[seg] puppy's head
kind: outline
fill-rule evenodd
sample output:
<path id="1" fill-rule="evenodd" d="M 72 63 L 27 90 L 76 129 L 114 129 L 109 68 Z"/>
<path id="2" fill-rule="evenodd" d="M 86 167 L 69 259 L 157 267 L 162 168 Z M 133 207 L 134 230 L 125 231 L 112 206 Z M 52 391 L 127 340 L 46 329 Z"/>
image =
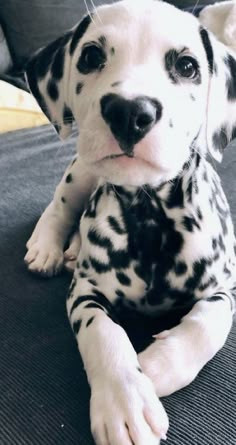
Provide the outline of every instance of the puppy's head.
<path id="1" fill-rule="evenodd" d="M 79 127 L 78 148 L 80 156 L 93 172 L 116 184 L 133 185 L 158 185 L 177 176 L 189 160 L 194 149 L 204 156 L 208 150 L 217 160 L 221 159 L 222 151 L 235 133 L 233 129 L 235 120 L 236 80 L 235 74 L 236 62 L 223 45 L 218 42 L 203 29 L 196 18 L 165 3 L 151 0 L 124 0 L 111 5 L 99 7 L 91 16 L 86 16 L 78 26 L 36 54 L 28 64 L 27 75 L 31 90 L 63 139 L 70 134 L 73 119 Z"/>

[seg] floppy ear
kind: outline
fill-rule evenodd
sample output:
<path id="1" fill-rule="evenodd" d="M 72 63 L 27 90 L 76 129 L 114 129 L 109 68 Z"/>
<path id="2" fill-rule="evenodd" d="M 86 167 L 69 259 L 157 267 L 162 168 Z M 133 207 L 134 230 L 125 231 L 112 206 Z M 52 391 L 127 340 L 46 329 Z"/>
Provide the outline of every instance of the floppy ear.
<path id="1" fill-rule="evenodd" d="M 224 150 L 231 140 L 236 137 L 236 54 L 229 50 L 225 45 L 221 43 L 209 32 L 205 29 L 201 27 L 200 31 L 202 42 L 205 50 L 208 63 L 209 75 L 207 114 L 206 134 L 208 149 L 211 155 L 219 162 L 221 162 Z"/>
<path id="2" fill-rule="evenodd" d="M 72 130 L 72 124 L 74 119 L 73 114 L 73 107 L 71 95 L 69 90 L 70 82 L 70 76 L 71 58 L 81 38 L 87 29 L 91 21 L 91 17 L 87 16 L 77 26 L 44 48 L 39 50 L 30 60 L 26 67 L 26 77 L 31 91 L 43 111 L 52 123 L 62 139 L 64 139 L 70 135 Z"/>

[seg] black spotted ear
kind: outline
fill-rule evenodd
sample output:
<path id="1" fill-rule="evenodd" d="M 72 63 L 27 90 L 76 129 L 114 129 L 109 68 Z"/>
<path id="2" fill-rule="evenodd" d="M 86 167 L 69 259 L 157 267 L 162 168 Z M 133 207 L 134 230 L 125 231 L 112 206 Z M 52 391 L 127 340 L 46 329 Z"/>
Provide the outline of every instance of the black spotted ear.
<path id="1" fill-rule="evenodd" d="M 71 96 L 69 91 L 70 79 L 70 70 L 71 58 L 81 38 L 86 31 L 91 21 L 91 16 L 86 16 L 76 27 L 54 41 L 44 48 L 40 50 L 31 58 L 26 67 L 26 77 L 31 91 L 43 111 L 52 123 L 62 139 L 64 139 L 70 135 L 72 130 L 72 124 L 74 119 L 73 114 L 73 106 Z"/>
<path id="2" fill-rule="evenodd" d="M 209 32 L 205 29 L 201 27 L 200 32 L 201 38 L 205 51 L 208 63 L 209 75 L 207 114 L 207 122 L 206 133 L 208 149 L 211 155 L 219 162 L 221 162 L 224 150 L 227 146 L 236 136 L 236 55 L 228 49 L 225 45 L 221 43 Z"/>

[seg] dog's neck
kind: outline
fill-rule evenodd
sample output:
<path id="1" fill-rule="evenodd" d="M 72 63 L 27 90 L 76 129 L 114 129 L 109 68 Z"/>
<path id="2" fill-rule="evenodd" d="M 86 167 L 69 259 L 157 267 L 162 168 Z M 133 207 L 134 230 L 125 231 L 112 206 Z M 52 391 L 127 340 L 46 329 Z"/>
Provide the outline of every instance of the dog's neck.
<path id="1" fill-rule="evenodd" d="M 182 207 L 185 196 L 189 194 L 189 189 L 191 188 L 191 184 L 196 182 L 196 176 L 200 170 L 202 165 L 206 162 L 205 158 L 200 156 L 195 150 L 191 155 L 188 162 L 185 163 L 181 172 L 176 177 L 169 181 L 163 183 L 157 187 L 149 184 L 146 184 L 142 186 L 128 186 L 124 185 L 120 186 L 108 183 L 107 186 L 115 191 L 118 196 L 125 200 L 126 204 L 130 206 L 135 205 L 136 198 L 143 196 L 143 198 L 152 199 L 157 199 L 171 207 L 175 202 L 178 207 Z M 195 191 L 193 187 L 192 194 Z"/>

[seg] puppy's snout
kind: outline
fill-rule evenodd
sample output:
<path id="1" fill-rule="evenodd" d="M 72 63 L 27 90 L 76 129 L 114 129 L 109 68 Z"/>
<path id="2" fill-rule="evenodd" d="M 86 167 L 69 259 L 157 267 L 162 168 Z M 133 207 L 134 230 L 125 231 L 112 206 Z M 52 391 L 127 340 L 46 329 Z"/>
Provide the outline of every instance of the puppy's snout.
<path id="1" fill-rule="evenodd" d="M 133 147 L 137 143 L 151 130 L 158 120 L 160 120 L 162 113 L 162 105 L 155 99 L 143 96 L 138 97 L 133 100 L 128 100 L 116 94 L 108 94 L 101 98 L 101 109 L 102 117 L 109 126 L 114 136 L 117 140 L 122 150 L 128 154 L 132 153 Z"/>

